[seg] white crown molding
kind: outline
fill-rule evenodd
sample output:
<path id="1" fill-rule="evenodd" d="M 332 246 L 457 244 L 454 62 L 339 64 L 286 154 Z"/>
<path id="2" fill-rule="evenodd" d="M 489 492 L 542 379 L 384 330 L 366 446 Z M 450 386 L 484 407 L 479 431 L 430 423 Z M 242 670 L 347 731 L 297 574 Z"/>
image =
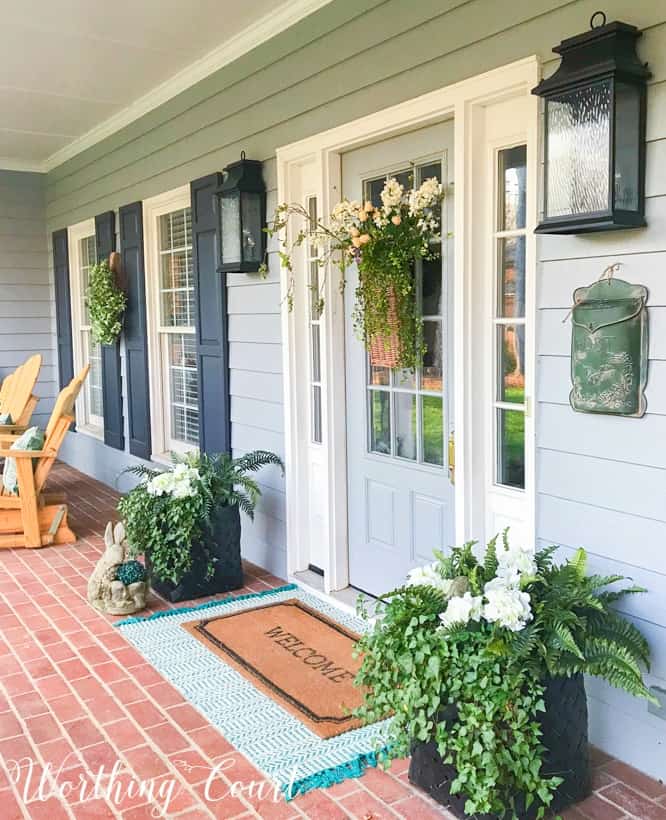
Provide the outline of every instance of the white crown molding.
<path id="1" fill-rule="evenodd" d="M 12 171 L 27 172 L 44 173 L 48 170 L 45 162 L 25 161 L 13 158 L 6 158 L 0 157 L 0 171 Z"/>
<path id="2" fill-rule="evenodd" d="M 134 121 L 243 55 L 328 4 L 332 0 L 286 0 L 286 1 L 216 48 L 134 102 L 51 155 L 44 161 L 40 170 L 49 171 Z"/>

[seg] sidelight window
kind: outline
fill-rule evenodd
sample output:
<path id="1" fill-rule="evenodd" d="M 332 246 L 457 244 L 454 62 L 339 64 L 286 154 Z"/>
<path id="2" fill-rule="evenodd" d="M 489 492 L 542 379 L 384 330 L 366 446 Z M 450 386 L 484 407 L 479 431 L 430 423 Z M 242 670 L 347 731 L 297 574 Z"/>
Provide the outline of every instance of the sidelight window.
<path id="1" fill-rule="evenodd" d="M 497 210 L 493 240 L 495 245 L 494 356 L 495 365 L 494 386 L 494 404 L 496 449 L 495 484 L 520 489 L 525 489 L 525 422 L 526 410 L 525 387 L 526 380 L 525 367 L 526 187 L 526 145 L 499 150 L 497 166 Z"/>

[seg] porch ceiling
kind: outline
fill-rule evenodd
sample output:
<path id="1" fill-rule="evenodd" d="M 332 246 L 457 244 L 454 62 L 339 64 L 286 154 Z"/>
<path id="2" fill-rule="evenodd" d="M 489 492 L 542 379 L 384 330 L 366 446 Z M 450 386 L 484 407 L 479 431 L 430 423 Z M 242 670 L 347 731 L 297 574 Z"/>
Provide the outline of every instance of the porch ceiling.
<path id="1" fill-rule="evenodd" d="M 276 6 L 275 0 L 197 0 L 191 3 L 180 0 L 115 0 L 114 4 L 75 0 L 0 0 L 0 168 L 39 170 L 49 169 L 148 111 L 328 2 L 330 0 L 288 0 Z"/>

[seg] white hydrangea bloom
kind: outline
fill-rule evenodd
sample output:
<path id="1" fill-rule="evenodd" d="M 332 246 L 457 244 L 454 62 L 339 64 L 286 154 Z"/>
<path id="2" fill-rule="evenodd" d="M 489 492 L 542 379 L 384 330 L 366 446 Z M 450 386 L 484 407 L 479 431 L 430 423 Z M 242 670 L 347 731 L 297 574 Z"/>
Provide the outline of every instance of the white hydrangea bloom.
<path id="1" fill-rule="evenodd" d="M 159 496 L 170 493 L 173 487 L 173 474 L 170 472 L 165 472 L 156 476 L 149 481 L 147 485 L 147 491 L 150 495 Z"/>
<path id="2" fill-rule="evenodd" d="M 486 602 L 483 608 L 483 618 L 489 622 L 497 624 L 512 631 L 521 631 L 533 617 L 530 604 L 530 595 L 515 586 L 509 586 L 500 578 L 496 578 L 485 585 L 484 590 Z"/>
<path id="3" fill-rule="evenodd" d="M 535 560 L 535 550 L 531 547 L 512 544 L 507 549 L 504 545 L 497 547 L 497 556 L 498 564 L 497 577 L 503 579 L 506 585 L 518 586 L 522 579 L 536 575 L 537 571 Z"/>
<path id="4" fill-rule="evenodd" d="M 197 489 L 192 483 L 199 479 L 200 475 L 198 470 L 185 464 L 177 464 L 172 471 L 162 473 L 156 476 L 147 483 L 146 488 L 149 494 L 154 496 L 171 495 L 175 498 L 181 498 L 190 497 L 196 495 Z"/>
<path id="5" fill-rule="evenodd" d="M 441 591 L 446 595 L 450 593 L 453 582 L 449 579 L 443 578 L 438 570 L 437 563 L 432 563 L 412 570 L 408 573 L 407 582 L 407 586 L 422 586 L 424 585 L 431 586 Z"/>
<path id="6" fill-rule="evenodd" d="M 388 212 L 400 206 L 402 202 L 404 191 L 403 186 L 394 178 L 389 178 L 386 182 L 380 196 L 385 212 Z"/>
<path id="7" fill-rule="evenodd" d="M 184 498 L 196 495 L 196 488 L 191 484 L 189 480 L 184 480 L 176 483 L 172 491 L 172 496 L 175 498 Z"/>
<path id="8" fill-rule="evenodd" d="M 419 188 L 411 191 L 408 199 L 409 213 L 413 216 L 425 210 L 433 208 L 441 199 L 443 191 L 443 187 L 436 178 L 432 177 L 424 181 Z"/>
<path id="9" fill-rule="evenodd" d="M 343 198 L 334 208 L 331 214 L 331 228 L 336 233 L 346 231 L 355 226 L 358 221 L 358 214 L 361 204 L 357 201 L 351 201 Z"/>
<path id="10" fill-rule="evenodd" d="M 449 627 L 455 624 L 467 624 L 470 620 L 479 621 L 482 615 L 483 609 L 483 598 L 480 596 L 472 596 L 470 592 L 465 592 L 464 595 L 452 597 L 449 601 L 446 610 L 438 616 L 444 627 Z"/>

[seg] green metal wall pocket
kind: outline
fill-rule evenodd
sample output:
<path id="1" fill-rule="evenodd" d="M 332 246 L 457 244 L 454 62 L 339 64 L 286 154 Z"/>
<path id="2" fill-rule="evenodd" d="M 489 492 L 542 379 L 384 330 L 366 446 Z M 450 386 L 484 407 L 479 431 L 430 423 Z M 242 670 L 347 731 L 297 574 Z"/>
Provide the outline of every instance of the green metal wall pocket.
<path id="1" fill-rule="evenodd" d="M 590 286 L 576 289 L 572 311 L 572 335 L 571 374 L 573 386 L 570 395 L 570 405 L 578 412 L 597 413 L 639 417 L 645 414 L 647 405 L 644 392 L 647 381 L 648 359 L 648 334 L 647 287 L 612 278 L 615 265 L 605 271 L 606 276 Z"/>

